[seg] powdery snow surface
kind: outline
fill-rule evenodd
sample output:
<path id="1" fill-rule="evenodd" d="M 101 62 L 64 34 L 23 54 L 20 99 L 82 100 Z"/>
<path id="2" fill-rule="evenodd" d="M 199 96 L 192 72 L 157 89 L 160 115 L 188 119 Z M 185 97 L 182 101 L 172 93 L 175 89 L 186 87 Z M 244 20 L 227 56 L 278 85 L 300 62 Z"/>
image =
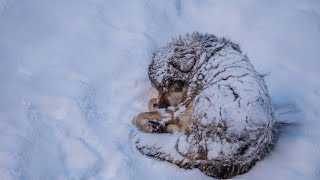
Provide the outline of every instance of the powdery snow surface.
<path id="1" fill-rule="evenodd" d="M 218 36 L 226 36 L 239 43 L 242 49 L 249 57 L 258 72 L 268 74 L 265 79 L 279 120 L 295 123 L 283 130 L 278 144 L 272 153 L 247 173 L 236 177 L 240 179 L 320 179 L 320 173 L 320 87 L 320 50 L 320 0 L 273 0 L 267 1 L 249 0 L 211 1 L 207 0 L 193 1 L 146 1 L 67 0 L 0 0 L 0 165 L 0 179 L 154 179 L 213 179 L 196 170 L 183 170 L 174 165 L 143 156 L 134 148 L 133 137 L 137 130 L 131 124 L 132 118 L 140 112 L 147 111 L 147 101 L 156 95 L 147 77 L 147 69 L 151 59 L 152 52 L 179 34 L 196 31 L 213 33 Z"/>

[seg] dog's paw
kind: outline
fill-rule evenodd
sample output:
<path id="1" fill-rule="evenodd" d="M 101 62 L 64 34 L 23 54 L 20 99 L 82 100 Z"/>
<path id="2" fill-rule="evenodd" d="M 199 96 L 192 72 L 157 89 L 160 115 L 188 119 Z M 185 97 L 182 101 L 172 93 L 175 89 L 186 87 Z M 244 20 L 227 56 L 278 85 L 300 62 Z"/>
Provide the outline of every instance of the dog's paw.
<path id="1" fill-rule="evenodd" d="M 151 133 L 165 133 L 166 127 L 164 123 L 156 120 L 149 120 L 148 122 L 148 126 L 150 130 Z"/>

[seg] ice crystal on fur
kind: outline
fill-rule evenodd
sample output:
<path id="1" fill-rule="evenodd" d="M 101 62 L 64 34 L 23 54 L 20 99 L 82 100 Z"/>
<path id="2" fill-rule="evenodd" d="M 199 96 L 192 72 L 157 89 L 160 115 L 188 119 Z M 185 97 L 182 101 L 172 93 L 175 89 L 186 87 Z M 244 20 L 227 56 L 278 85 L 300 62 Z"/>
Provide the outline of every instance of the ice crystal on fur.
<path id="1" fill-rule="evenodd" d="M 270 150 L 276 139 L 276 134 L 274 128 L 274 116 L 267 89 L 263 78 L 257 73 L 247 57 L 243 54 L 238 45 L 224 38 L 219 38 L 211 34 L 192 33 L 178 38 L 155 52 L 149 68 L 149 77 L 154 87 L 160 91 L 168 87 L 169 82 L 176 81 L 183 81 L 188 83 L 187 99 L 192 107 L 191 119 L 188 123 L 188 131 L 177 135 L 165 134 L 151 134 L 139 133 L 136 147 L 144 154 L 170 162 L 187 169 L 198 168 L 207 175 L 219 178 L 229 178 L 247 172 L 256 162 L 264 157 Z M 178 107 L 178 114 L 186 109 L 184 101 Z"/>

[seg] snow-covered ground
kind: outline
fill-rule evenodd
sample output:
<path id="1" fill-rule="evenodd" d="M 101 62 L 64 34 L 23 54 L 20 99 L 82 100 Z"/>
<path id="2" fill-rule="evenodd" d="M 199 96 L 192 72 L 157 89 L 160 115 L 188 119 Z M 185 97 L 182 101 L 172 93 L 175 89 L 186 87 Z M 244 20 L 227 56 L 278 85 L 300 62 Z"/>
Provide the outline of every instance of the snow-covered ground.
<path id="1" fill-rule="evenodd" d="M 257 70 L 262 73 L 268 73 L 266 80 L 279 119 L 296 124 L 284 129 L 278 145 L 272 153 L 247 173 L 236 178 L 243 179 L 320 179 L 320 14 L 320 0 L 314 0 L 211 0 L 174 0 L 154 1 L 143 0 L 131 1 L 83 0 L 0 0 L 0 179 L 30 179 L 34 180 L 53 179 L 154 179 L 213 179 L 196 170 L 184 170 L 170 164 L 143 156 L 134 147 L 132 137 L 136 130 L 131 124 L 132 119 L 137 113 L 147 110 L 147 101 L 156 94 L 152 89 L 147 76 L 147 69 L 153 51 L 178 34 L 197 31 L 214 33 L 219 36 L 226 36 L 239 43 Z"/>

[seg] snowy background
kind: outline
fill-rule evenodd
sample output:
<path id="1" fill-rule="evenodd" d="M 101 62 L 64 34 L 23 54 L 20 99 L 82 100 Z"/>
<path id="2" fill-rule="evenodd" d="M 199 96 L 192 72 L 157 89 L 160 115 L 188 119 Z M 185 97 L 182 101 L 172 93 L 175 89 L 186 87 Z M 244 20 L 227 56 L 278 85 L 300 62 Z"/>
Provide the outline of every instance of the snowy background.
<path id="1" fill-rule="evenodd" d="M 152 89 L 147 76 L 147 69 L 153 51 L 179 34 L 196 31 L 229 37 L 240 45 L 258 71 L 267 74 L 266 81 L 277 112 L 277 118 L 296 124 L 284 129 L 277 146 L 270 156 L 260 162 L 249 172 L 236 178 L 245 179 L 320 179 L 320 21 L 320 0 L 211 0 L 185 1 L 162 0 L 115 1 L 101 0 L 0 0 L 0 179 L 42 180 L 47 179 L 61 180 L 68 179 L 119 179 L 123 180 L 136 179 L 211 179 L 197 170 L 183 170 L 173 165 L 143 156 L 134 147 L 132 137 L 136 130 L 131 124 L 132 119 L 138 112 L 147 111 L 147 101 L 156 95 Z"/>

